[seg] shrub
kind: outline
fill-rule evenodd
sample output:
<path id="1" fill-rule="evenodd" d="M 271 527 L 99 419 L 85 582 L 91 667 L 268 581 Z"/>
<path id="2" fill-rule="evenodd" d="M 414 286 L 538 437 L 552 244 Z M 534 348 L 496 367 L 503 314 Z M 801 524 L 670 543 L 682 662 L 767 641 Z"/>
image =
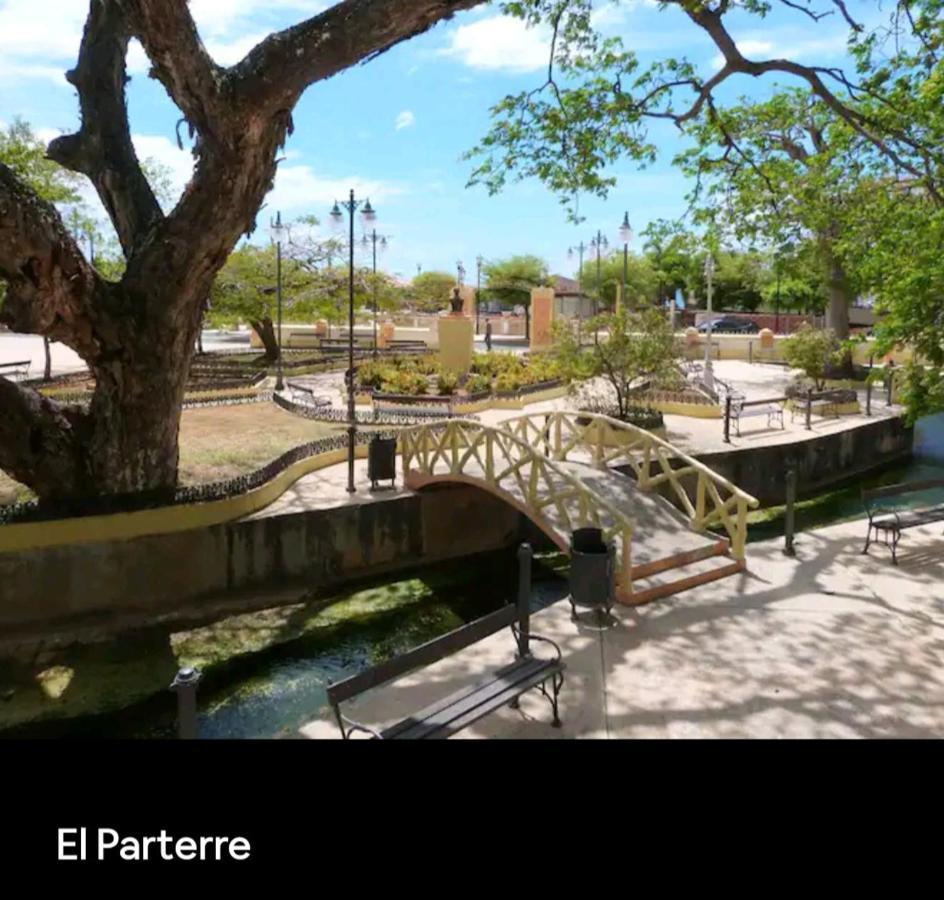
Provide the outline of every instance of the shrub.
<path id="1" fill-rule="evenodd" d="M 357 374 L 359 386 L 364 389 L 379 389 L 391 374 L 395 374 L 397 370 L 388 364 L 372 361 L 359 365 Z"/>
<path id="2" fill-rule="evenodd" d="M 465 390 L 471 395 L 478 394 L 490 391 L 492 386 L 491 380 L 487 375 L 481 374 L 472 374 L 467 379 L 465 385 Z"/>
<path id="3" fill-rule="evenodd" d="M 427 377 L 419 373 L 401 370 L 392 370 L 383 384 L 381 390 L 386 393 L 414 395 L 420 395 L 428 392 L 429 385 Z"/>
<path id="4" fill-rule="evenodd" d="M 791 367 L 801 369 L 814 383 L 816 390 L 823 390 L 827 369 L 832 364 L 840 364 L 843 353 L 842 346 L 832 329 L 816 329 L 805 323 L 799 330 L 782 342 L 784 358 Z"/>
<path id="5" fill-rule="evenodd" d="M 449 395 L 454 394 L 458 386 L 459 378 L 454 372 L 444 371 L 438 374 L 437 379 L 437 387 L 439 395 Z"/>
<path id="6" fill-rule="evenodd" d="M 494 387 L 497 392 L 502 393 L 509 393 L 514 392 L 520 389 L 523 383 L 520 374 L 513 372 L 502 372 L 496 378 L 494 382 Z"/>

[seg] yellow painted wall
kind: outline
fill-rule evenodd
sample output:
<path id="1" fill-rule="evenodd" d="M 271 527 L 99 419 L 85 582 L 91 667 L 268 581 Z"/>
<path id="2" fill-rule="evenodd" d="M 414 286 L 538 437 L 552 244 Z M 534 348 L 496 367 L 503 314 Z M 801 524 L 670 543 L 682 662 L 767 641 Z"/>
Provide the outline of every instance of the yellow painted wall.
<path id="1" fill-rule="evenodd" d="M 301 477 L 312 472 L 347 460 L 347 448 L 339 448 L 297 462 L 262 486 L 239 496 L 202 503 L 170 506 L 124 513 L 0 526 L 0 553 L 76 543 L 131 539 L 142 536 L 189 530 L 222 523 L 247 516 L 268 506 Z M 356 447 L 357 458 L 367 458 L 367 445 Z"/>

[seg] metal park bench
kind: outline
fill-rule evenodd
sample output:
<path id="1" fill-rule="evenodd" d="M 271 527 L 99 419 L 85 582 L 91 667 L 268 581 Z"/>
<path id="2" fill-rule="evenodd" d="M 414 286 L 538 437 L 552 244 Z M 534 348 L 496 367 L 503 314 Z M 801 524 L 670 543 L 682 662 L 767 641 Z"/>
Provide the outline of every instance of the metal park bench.
<path id="1" fill-rule="evenodd" d="M 895 509 L 882 506 L 881 501 L 886 499 L 929 490 L 944 489 L 944 479 L 939 479 L 893 485 L 862 491 L 862 496 L 869 520 L 867 539 L 862 553 L 867 553 L 872 542 L 872 531 L 876 532 L 876 543 L 880 532 L 883 536 L 882 542 L 891 550 L 893 563 L 897 565 L 897 547 L 902 531 L 912 527 L 944 521 L 944 502 L 911 509 Z"/>
<path id="2" fill-rule="evenodd" d="M 518 553 L 520 571 L 518 601 L 403 654 L 329 686 L 327 690 L 328 699 L 344 739 L 358 730 L 378 739 L 445 739 L 504 706 L 517 707 L 518 699 L 527 691 L 537 688 L 552 705 L 554 727 L 560 727 L 558 699 L 563 682 L 564 665 L 559 647 L 549 639 L 530 632 L 531 565 L 532 551 L 530 545 L 522 544 Z M 474 684 L 460 690 L 381 731 L 355 721 L 342 714 L 341 704 L 373 688 L 388 682 L 408 672 L 431 664 L 506 628 L 511 628 L 516 644 L 515 659 Z M 531 654 L 530 641 L 543 641 L 555 649 L 557 658 L 543 659 Z"/>
<path id="3" fill-rule="evenodd" d="M 791 421 L 795 421 L 798 415 L 804 415 L 807 430 L 811 429 L 811 417 L 814 412 L 822 416 L 829 414 L 835 418 L 840 418 L 839 406 L 844 403 L 855 401 L 857 397 L 855 390 L 843 389 L 835 389 L 818 392 L 810 390 L 796 398 L 791 413 Z M 797 404 L 796 400 L 803 401 Z"/>
<path id="4" fill-rule="evenodd" d="M 332 405 L 330 399 L 316 395 L 313 389 L 305 385 L 295 382 L 288 381 L 287 385 L 292 393 L 292 402 L 303 402 L 301 403 L 319 408 L 328 407 Z"/>
<path id="5" fill-rule="evenodd" d="M 748 401 L 742 394 L 732 393 L 727 396 L 725 406 L 726 415 L 725 430 L 726 440 L 729 436 L 729 422 L 734 421 L 737 436 L 741 436 L 740 425 L 742 419 L 746 418 L 762 416 L 766 417 L 767 427 L 772 428 L 774 424 L 778 423 L 781 429 L 785 428 L 783 413 L 783 405 L 786 401 L 786 397 Z"/>
<path id="6" fill-rule="evenodd" d="M 387 346 L 389 350 L 398 353 L 425 353 L 429 348 L 425 341 L 421 340 L 407 340 L 391 340 Z"/>
<path id="7" fill-rule="evenodd" d="M 28 360 L 0 363 L 0 377 L 7 377 L 16 380 L 24 380 L 28 378 L 31 361 Z"/>

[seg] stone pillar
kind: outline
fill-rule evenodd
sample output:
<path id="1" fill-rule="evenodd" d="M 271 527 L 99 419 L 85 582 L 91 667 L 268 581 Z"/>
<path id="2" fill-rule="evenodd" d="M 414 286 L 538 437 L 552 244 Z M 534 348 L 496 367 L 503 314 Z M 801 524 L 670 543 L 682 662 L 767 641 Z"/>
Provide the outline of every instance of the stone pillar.
<path id="1" fill-rule="evenodd" d="M 315 323 L 315 334 L 319 337 L 329 337 L 329 325 L 327 320 L 321 319 Z"/>
<path id="2" fill-rule="evenodd" d="M 697 358 L 698 348 L 700 337 L 696 328 L 689 326 L 685 331 L 686 358 L 690 360 Z"/>
<path id="3" fill-rule="evenodd" d="M 531 337 L 530 346 L 532 350 L 540 350 L 550 348 L 553 339 L 552 330 L 554 315 L 554 307 L 555 293 L 552 287 L 538 287 L 531 290 L 530 321 Z"/>
<path id="4" fill-rule="evenodd" d="M 389 347 L 395 336 L 395 325 L 391 322 L 384 322 L 379 325 L 378 332 L 378 345 L 379 349 L 385 349 Z"/>
<path id="5" fill-rule="evenodd" d="M 763 328 L 759 333 L 760 343 L 761 350 L 773 350 L 775 347 L 775 338 L 773 332 L 767 328 Z"/>
<path id="6" fill-rule="evenodd" d="M 439 317 L 438 328 L 439 351 L 442 368 L 461 376 L 467 373 L 471 366 L 474 343 L 474 320 L 460 312 Z"/>

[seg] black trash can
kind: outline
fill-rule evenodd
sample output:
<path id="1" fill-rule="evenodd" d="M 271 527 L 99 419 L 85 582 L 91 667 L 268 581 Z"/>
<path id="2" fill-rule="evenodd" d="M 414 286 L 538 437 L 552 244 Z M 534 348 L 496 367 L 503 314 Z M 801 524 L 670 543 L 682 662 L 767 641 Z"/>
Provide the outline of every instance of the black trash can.
<path id="1" fill-rule="evenodd" d="M 572 532 L 571 541 L 570 596 L 573 618 L 576 618 L 576 606 L 609 611 L 612 605 L 613 583 L 613 566 L 612 549 L 604 542 L 601 529 L 595 528 L 580 528 Z"/>
<path id="2" fill-rule="evenodd" d="M 371 490 L 376 490 L 378 481 L 391 480 L 391 487 L 395 484 L 396 469 L 395 465 L 396 459 L 396 438 L 385 438 L 377 436 L 370 441 L 368 456 L 368 477 L 371 482 Z"/>

